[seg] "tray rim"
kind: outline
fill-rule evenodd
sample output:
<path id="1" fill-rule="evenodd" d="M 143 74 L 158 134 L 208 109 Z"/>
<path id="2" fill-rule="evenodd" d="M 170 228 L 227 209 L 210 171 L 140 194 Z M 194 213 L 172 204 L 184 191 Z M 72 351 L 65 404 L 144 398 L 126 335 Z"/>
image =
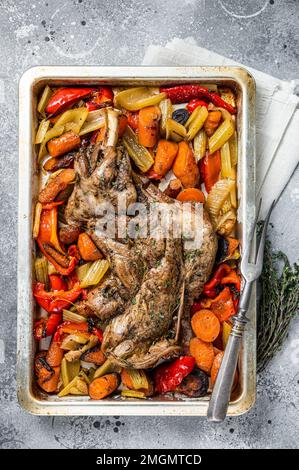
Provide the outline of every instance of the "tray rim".
<path id="1" fill-rule="evenodd" d="M 245 226 L 245 240 L 249 225 L 255 214 L 255 82 L 252 76 L 245 68 L 237 66 L 180 66 L 164 67 L 140 66 L 37 66 L 26 70 L 19 81 L 19 170 L 18 271 L 17 388 L 18 401 L 22 408 L 32 414 L 40 415 L 89 416 L 118 414 L 116 415 L 183 416 L 205 416 L 208 408 L 208 398 L 184 401 L 137 401 L 111 401 L 93 402 L 85 398 L 81 399 L 76 398 L 39 400 L 34 395 L 31 388 L 31 372 L 32 358 L 26 356 L 32 349 L 32 320 L 33 316 L 31 288 L 31 265 L 27 258 L 31 259 L 32 187 L 32 155 L 34 150 L 32 142 L 33 122 L 32 99 L 33 87 L 44 81 L 80 81 L 81 83 L 101 80 L 130 81 L 192 81 L 211 82 L 222 79 L 235 81 L 242 91 L 242 121 L 247 121 L 247 126 L 242 128 L 242 151 L 253 156 L 250 160 L 245 158 L 245 162 L 246 178 L 241 179 L 245 193 L 246 204 L 238 210 L 238 216 L 242 215 L 242 221 Z M 246 352 L 246 363 L 243 364 L 245 380 L 243 384 L 243 391 L 239 399 L 229 405 L 228 416 L 236 416 L 245 413 L 254 405 L 256 394 L 256 294 L 254 289 L 250 306 L 250 319 L 244 340 Z"/>

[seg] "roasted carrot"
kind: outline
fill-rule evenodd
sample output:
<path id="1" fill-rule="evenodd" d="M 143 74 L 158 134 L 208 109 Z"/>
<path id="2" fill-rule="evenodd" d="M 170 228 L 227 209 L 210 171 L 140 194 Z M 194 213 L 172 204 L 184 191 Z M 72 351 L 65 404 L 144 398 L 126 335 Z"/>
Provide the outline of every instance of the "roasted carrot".
<path id="1" fill-rule="evenodd" d="M 219 369 L 220 369 L 221 364 L 224 354 L 224 352 L 222 351 L 215 356 L 212 366 L 211 371 L 211 385 L 213 386 L 215 383 Z"/>
<path id="2" fill-rule="evenodd" d="M 89 386 L 89 395 L 91 399 L 98 400 L 102 399 L 109 395 L 117 389 L 119 385 L 119 375 L 116 373 L 111 373 L 95 379 L 91 383 Z"/>
<path id="3" fill-rule="evenodd" d="M 214 357 L 214 351 L 212 343 L 208 343 L 203 341 L 198 338 L 191 338 L 189 345 L 190 353 L 195 359 L 197 366 L 204 371 L 208 373 L 210 372 L 213 363 Z"/>
<path id="4" fill-rule="evenodd" d="M 231 293 L 229 288 L 225 287 L 216 298 L 211 300 L 211 307 L 210 307 L 212 311 L 218 318 L 220 322 L 222 322 L 228 320 L 235 312 L 235 310 Z"/>
<path id="5" fill-rule="evenodd" d="M 35 373 L 36 371 L 38 385 L 45 391 L 48 393 L 52 393 L 56 391 L 58 385 L 60 374 L 60 366 L 64 352 L 60 347 L 58 343 L 52 340 L 48 351 L 39 353 L 36 357 L 35 364 Z"/>
<path id="6" fill-rule="evenodd" d="M 106 360 L 105 356 L 101 350 L 101 345 L 99 344 L 84 352 L 80 359 L 86 362 L 94 363 L 98 366 L 102 365 Z"/>
<path id="7" fill-rule="evenodd" d="M 64 351 L 60 348 L 59 343 L 53 340 L 52 340 L 49 348 L 47 352 L 46 359 L 47 363 L 52 367 L 60 366 L 64 353 Z"/>
<path id="8" fill-rule="evenodd" d="M 59 380 L 60 374 L 60 367 L 51 367 L 46 364 L 44 364 L 39 371 L 37 378 L 37 382 L 38 384 L 45 392 L 50 393 L 56 392 Z"/>
<path id="9" fill-rule="evenodd" d="M 45 204 L 53 201 L 59 192 L 64 190 L 69 184 L 75 181 L 75 173 L 74 169 L 65 169 L 60 172 L 51 178 L 49 180 L 44 189 L 40 192 L 39 197 L 39 203 Z"/>
<path id="10" fill-rule="evenodd" d="M 215 131 L 219 125 L 222 115 L 221 111 L 210 111 L 206 120 L 205 119 L 204 128 L 206 133 L 209 138 Z"/>
<path id="11" fill-rule="evenodd" d="M 101 253 L 96 246 L 87 233 L 81 233 L 78 238 L 78 248 L 80 253 L 83 260 L 88 261 L 94 261 L 102 258 L 102 254 Z"/>
<path id="12" fill-rule="evenodd" d="M 158 144 L 153 169 L 154 172 L 161 177 L 165 175 L 171 168 L 177 153 L 178 149 L 178 144 L 174 142 L 161 139 Z"/>
<path id="13" fill-rule="evenodd" d="M 105 138 L 107 130 L 106 126 L 104 126 L 99 129 L 95 140 L 96 140 L 96 143 L 103 142 Z"/>
<path id="14" fill-rule="evenodd" d="M 179 201 L 184 202 L 197 202 L 204 203 L 205 199 L 204 195 L 202 191 L 196 188 L 187 188 L 179 193 L 176 199 Z"/>
<path id="15" fill-rule="evenodd" d="M 173 171 L 176 177 L 179 178 L 185 188 L 191 188 L 196 186 L 199 182 L 199 170 L 192 150 L 188 143 L 184 141 L 179 143 L 178 153 L 175 160 L 173 166 Z"/>
<path id="16" fill-rule="evenodd" d="M 68 168 L 73 162 L 75 157 L 74 152 L 71 152 L 67 154 L 59 158 L 60 157 L 53 157 L 47 160 L 43 166 L 46 171 L 51 171 L 53 172 L 63 168 Z"/>
<path id="17" fill-rule="evenodd" d="M 48 151 L 51 157 L 57 157 L 66 153 L 80 146 L 81 141 L 80 137 L 72 131 L 68 131 L 60 136 L 49 141 L 47 145 Z"/>
<path id="18" fill-rule="evenodd" d="M 191 325 L 194 333 L 197 337 L 203 341 L 208 342 L 212 342 L 216 339 L 219 334 L 220 330 L 220 323 L 216 315 L 211 311 L 206 309 L 202 309 L 193 315 L 191 321 Z"/>
<path id="19" fill-rule="evenodd" d="M 129 389 L 133 389 L 134 387 L 131 377 L 127 369 L 123 368 L 121 372 L 121 380 L 123 385 Z"/>
<path id="20" fill-rule="evenodd" d="M 160 108 L 157 106 L 149 106 L 144 108 L 139 111 L 138 128 L 138 139 L 140 144 L 146 147 L 153 147 L 156 143 L 158 138 L 159 126 L 159 121 L 161 114 Z"/>

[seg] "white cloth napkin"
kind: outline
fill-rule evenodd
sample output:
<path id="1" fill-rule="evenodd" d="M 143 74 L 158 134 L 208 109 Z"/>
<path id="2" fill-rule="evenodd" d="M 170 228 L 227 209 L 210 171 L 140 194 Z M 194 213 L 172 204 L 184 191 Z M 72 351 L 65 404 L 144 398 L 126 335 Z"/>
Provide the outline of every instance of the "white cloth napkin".
<path id="1" fill-rule="evenodd" d="M 256 155 L 257 159 L 256 168 L 257 172 L 256 179 L 256 195 L 258 199 L 262 196 L 263 202 L 261 215 L 263 218 L 273 199 L 278 199 L 282 191 L 289 180 L 299 161 L 299 111 L 298 106 L 299 98 L 295 93 L 299 82 L 294 80 L 289 82 L 281 80 L 251 68 L 247 67 L 256 80 L 257 91 L 256 102 Z M 145 65 L 242 65 L 230 59 L 198 46 L 192 37 L 184 40 L 175 38 L 164 47 L 152 45 L 146 51 L 143 63 Z"/>

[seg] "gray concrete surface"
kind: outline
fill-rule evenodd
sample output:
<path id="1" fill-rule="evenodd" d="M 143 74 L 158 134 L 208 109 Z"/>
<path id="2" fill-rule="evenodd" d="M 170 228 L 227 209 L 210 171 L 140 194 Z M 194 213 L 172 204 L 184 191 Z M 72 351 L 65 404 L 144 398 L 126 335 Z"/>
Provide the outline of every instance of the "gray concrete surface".
<path id="1" fill-rule="evenodd" d="M 0 103 L 1 187 L 0 230 L 1 246 L 1 292 L 0 347 L 0 363 L 1 379 L 0 448 L 84 448 L 88 447 L 111 448 L 176 448 L 259 448 L 298 447 L 299 422 L 298 418 L 299 348 L 298 342 L 299 320 L 294 321 L 285 345 L 266 372 L 259 377 L 257 403 L 246 416 L 227 420 L 224 424 L 212 425 L 204 419 L 182 418 L 128 418 L 122 417 L 98 418 L 62 418 L 32 417 L 21 410 L 17 403 L 15 390 L 16 332 L 16 272 L 18 128 L 17 85 L 22 72 L 33 65 L 50 64 L 133 64 L 140 64 L 146 47 L 151 43 L 162 44 L 176 36 L 182 38 L 192 35 L 201 45 L 284 79 L 298 78 L 298 22 L 299 0 L 252 0 L 248 2 L 233 0 L 175 0 L 121 1 L 71 0 L 25 1 L 6 0 L 0 2 Z M 297 170 L 273 215 L 274 228 L 270 234 L 276 248 L 284 249 L 293 261 L 298 257 L 298 197 L 299 174 Z"/>

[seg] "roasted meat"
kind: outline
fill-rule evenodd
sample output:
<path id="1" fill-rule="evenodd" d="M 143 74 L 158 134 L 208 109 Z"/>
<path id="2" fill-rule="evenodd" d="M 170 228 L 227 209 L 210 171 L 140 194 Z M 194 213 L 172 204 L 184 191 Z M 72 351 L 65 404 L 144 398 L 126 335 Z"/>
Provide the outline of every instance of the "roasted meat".
<path id="1" fill-rule="evenodd" d="M 86 316 L 95 315 L 108 324 L 104 334 L 103 351 L 114 362 L 125 367 L 145 368 L 154 366 L 159 359 L 177 354 L 181 344 L 186 351 L 191 332 L 189 314 L 193 300 L 199 296 L 213 266 L 217 245 L 217 240 L 205 209 L 198 229 L 202 229 L 202 245 L 195 249 L 189 247 L 190 243 L 187 233 L 183 232 L 182 239 L 169 234 L 169 238 L 162 238 L 160 222 L 157 218 L 150 228 L 156 232 L 156 237 L 119 238 L 107 237 L 99 228 L 99 204 L 109 202 L 116 208 L 119 196 L 126 201 L 126 208 L 135 201 L 144 203 L 147 208 L 153 203 L 162 203 L 170 208 L 176 225 L 183 224 L 186 216 L 182 203 L 175 201 L 163 193 L 145 178 L 132 173 L 128 156 L 121 146 L 115 150 L 112 146 L 103 150 L 99 146 L 79 152 L 75 165 L 77 179 L 75 187 L 66 209 L 66 219 L 71 225 L 85 226 L 88 233 L 110 263 L 110 272 L 99 286 L 89 291 L 87 299 L 79 303 L 77 307 L 78 312 Z M 119 215 L 116 221 L 116 229 L 122 216 L 134 223 L 138 218 L 140 233 L 147 222 L 137 216 Z M 191 214 L 195 212 L 194 206 L 191 205 Z"/>
<path id="2" fill-rule="evenodd" d="M 103 150 L 99 143 L 94 146 L 90 145 L 89 147 L 80 149 L 76 157 L 74 168 L 76 172 L 76 181 L 74 189 L 68 201 L 65 212 L 65 217 L 68 224 L 78 226 L 95 226 L 95 221 L 103 215 L 100 210 L 101 204 L 105 204 L 109 203 L 116 208 L 119 200 L 126 201 L 125 207 L 136 201 L 136 191 L 132 181 L 130 160 L 125 149 L 121 145 L 116 149 L 113 147 L 107 147 Z"/>
<path id="3" fill-rule="evenodd" d="M 177 312 L 179 307 L 177 301 L 180 297 L 183 281 L 183 266 L 181 244 L 180 240 L 167 239 L 165 243 L 165 253 L 157 265 L 149 270 L 145 275 L 139 290 L 126 309 L 124 313 L 113 319 L 104 332 L 102 348 L 106 356 L 116 363 L 125 367 L 143 368 L 154 366 L 160 358 L 178 353 L 180 348 L 176 342 L 176 332 L 169 338 L 174 312 Z"/>

